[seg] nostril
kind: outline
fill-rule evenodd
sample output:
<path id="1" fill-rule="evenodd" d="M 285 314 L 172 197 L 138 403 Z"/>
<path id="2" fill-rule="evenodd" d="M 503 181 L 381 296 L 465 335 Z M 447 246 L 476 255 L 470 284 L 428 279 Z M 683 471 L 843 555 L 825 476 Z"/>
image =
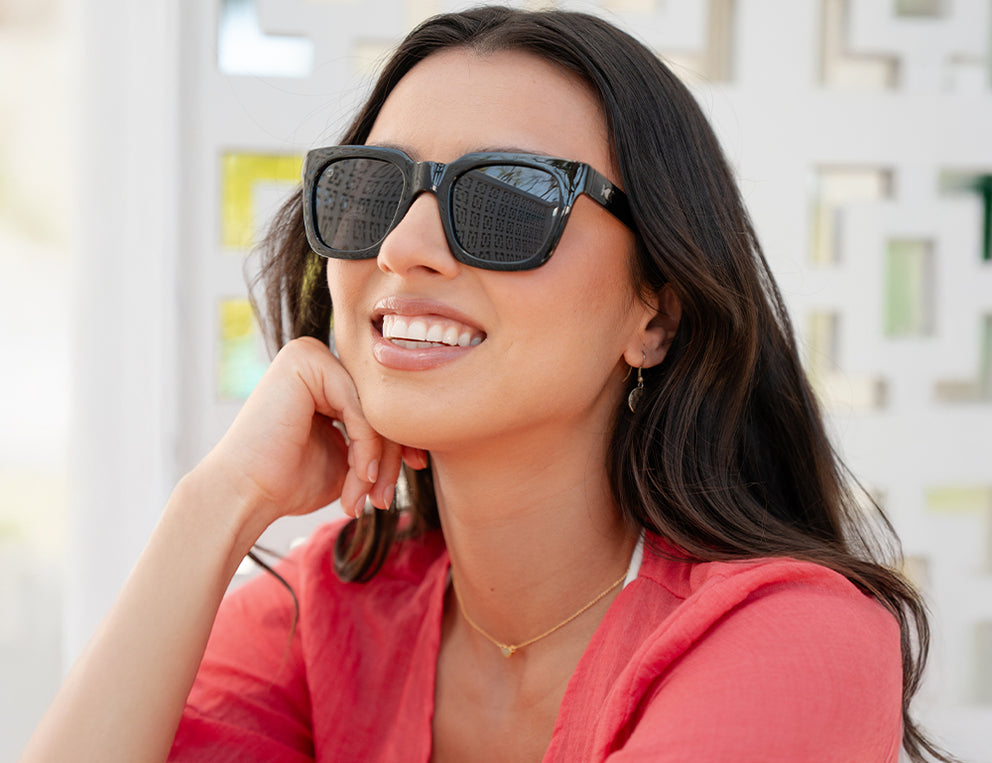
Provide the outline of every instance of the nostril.
<path id="1" fill-rule="evenodd" d="M 450 252 L 441 219 L 440 210 L 434 196 L 429 193 L 422 193 L 411 204 L 404 215 L 392 228 L 380 245 L 377 260 L 379 269 L 383 272 L 401 275 L 416 270 L 450 276 L 457 272 L 458 263 Z"/>

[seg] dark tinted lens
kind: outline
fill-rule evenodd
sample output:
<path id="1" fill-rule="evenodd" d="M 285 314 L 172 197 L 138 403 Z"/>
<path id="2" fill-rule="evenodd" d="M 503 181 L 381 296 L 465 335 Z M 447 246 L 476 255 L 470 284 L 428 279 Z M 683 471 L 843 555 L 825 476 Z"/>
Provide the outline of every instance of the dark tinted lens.
<path id="1" fill-rule="evenodd" d="M 561 200 L 561 193 L 555 177 L 545 170 L 515 165 L 493 165 L 474 169 L 458 177 L 453 187 L 452 212 L 454 231 L 460 245 L 468 252 L 481 260 L 508 263 L 523 261 L 540 252 L 549 238 Z"/>
<path id="2" fill-rule="evenodd" d="M 344 252 L 353 252 L 370 248 L 379 243 L 389 231 L 403 192 L 404 181 L 401 171 L 391 163 L 372 158 L 350 158 L 333 161 L 325 167 L 315 183 L 315 228 L 322 242 L 328 247 Z"/>

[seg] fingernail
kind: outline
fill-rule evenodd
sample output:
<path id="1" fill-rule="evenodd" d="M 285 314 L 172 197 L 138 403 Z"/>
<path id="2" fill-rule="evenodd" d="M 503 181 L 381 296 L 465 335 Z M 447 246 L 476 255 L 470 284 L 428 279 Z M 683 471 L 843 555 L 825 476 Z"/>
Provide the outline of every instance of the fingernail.
<path id="1" fill-rule="evenodd" d="M 366 493 L 359 497 L 355 504 L 354 509 L 354 516 L 357 518 L 361 516 L 364 511 L 365 504 L 369 495 Z"/>
<path id="2" fill-rule="evenodd" d="M 385 502 L 385 508 L 389 508 L 393 501 L 395 493 L 395 486 L 391 484 L 387 486 L 384 496 Z"/>
<path id="3" fill-rule="evenodd" d="M 367 481 L 371 483 L 375 483 L 377 479 L 378 475 L 379 464 L 378 460 L 373 459 L 369 464 L 367 468 Z"/>

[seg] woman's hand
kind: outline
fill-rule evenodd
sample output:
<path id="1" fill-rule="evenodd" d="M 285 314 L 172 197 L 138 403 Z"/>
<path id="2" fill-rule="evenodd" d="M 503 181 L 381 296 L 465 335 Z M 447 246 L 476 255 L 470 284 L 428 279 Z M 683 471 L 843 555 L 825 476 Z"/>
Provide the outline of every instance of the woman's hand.
<path id="1" fill-rule="evenodd" d="M 290 342 L 280 351 L 222 440 L 189 477 L 224 481 L 253 516 L 252 524 L 266 526 L 282 515 L 307 513 L 340 498 L 345 512 L 356 516 L 363 510 L 367 496 L 377 508 L 390 506 L 403 459 L 417 469 L 426 465 L 426 454 L 421 450 L 405 448 L 380 436 L 365 419 L 353 380 L 331 351 L 318 340 L 306 337 Z M 335 423 L 340 422 L 347 434 L 346 438 Z"/>
<path id="2" fill-rule="evenodd" d="M 326 346 L 313 339 L 299 339 L 288 344 L 278 355 L 220 444 L 176 487 L 153 534 L 119 596 L 70 673 L 23 754 L 22 761 L 82 760 L 109 761 L 165 760 L 221 599 L 241 559 L 264 529 L 280 515 L 310 512 L 340 497 L 347 512 L 361 511 L 367 494 L 378 507 L 389 506 L 402 459 L 417 469 L 426 465 L 426 453 L 385 440 L 365 420 L 352 379 Z M 347 438 L 334 425 L 334 420 L 345 425 Z"/>

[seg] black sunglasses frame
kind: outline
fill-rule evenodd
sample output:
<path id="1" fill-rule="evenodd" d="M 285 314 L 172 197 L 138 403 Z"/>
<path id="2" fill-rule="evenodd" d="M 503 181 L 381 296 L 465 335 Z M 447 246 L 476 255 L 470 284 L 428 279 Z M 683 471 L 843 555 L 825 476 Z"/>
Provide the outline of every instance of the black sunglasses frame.
<path id="1" fill-rule="evenodd" d="M 585 163 L 532 154 L 493 152 L 469 153 L 448 164 L 428 161 L 417 162 L 396 148 L 346 145 L 313 149 L 306 154 L 303 173 L 303 203 L 305 228 L 308 241 L 314 252 L 323 257 L 339 259 L 367 259 L 377 256 L 382 241 L 403 218 L 416 198 L 423 192 L 433 193 L 437 198 L 443 228 L 451 254 L 461 263 L 486 270 L 517 271 L 536 268 L 547 261 L 560 240 L 573 205 L 580 194 L 586 194 L 632 230 L 634 225 L 626 195 L 600 173 Z M 452 208 L 454 183 L 462 175 L 471 170 L 494 165 L 520 166 L 543 170 L 555 179 L 561 194 L 561 200 L 552 213 L 552 226 L 541 249 L 528 258 L 517 261 L 493 261 L 477 257 L 462 247 L 455 234 Z M 323 242 L 317 232 L 317 182 L 326 167 L 335 160 L 366 158 L 388 162 L 401 172 L 405 183 L 394 216 L 381 240 L 366 249 L 350 251 L 334 249 Z"/>

